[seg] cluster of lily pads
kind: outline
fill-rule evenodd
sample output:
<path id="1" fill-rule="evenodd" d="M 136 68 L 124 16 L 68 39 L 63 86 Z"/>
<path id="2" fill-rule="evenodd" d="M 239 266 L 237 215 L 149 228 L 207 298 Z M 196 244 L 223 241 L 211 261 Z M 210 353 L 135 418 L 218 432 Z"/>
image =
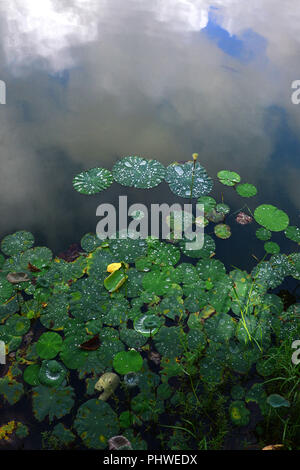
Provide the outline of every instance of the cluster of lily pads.
<path id="1" fill-rule="evenodd" d="M 199 250 L 187 250 L 185 240 L 138 239 L 131 237 L 102 240 L 90 233 L 83 236 L 78 256 L 72 263 L 54 256 L 49 248 L 34 246 L 34 235 L 24 230 L 4 237 L 1 243 L 0 269 L 0 340 L 5 343 L 8 360 L 4 375 L 0 378 L 0 396 L 11 406 L 23 399 L 30 399 L 34 419 L 52 425 L 52 434 L 66 446 L 78 441 L 88 448 L 105 449 L 113 437 L 122 435 L 134 449 L 146 449 L 150 442 L 147 438 L 151 430 L 164 423 L 160 429 L 167 437 L 161 437 L 164 446 L 178 449 L 180 439 L 188 449 L 196 443 L 185 439 L 193 434 L 186 429 L 183 403 L 193 401 L 195 419 L 205 419 L 201 406 L 202 396 L 209 390 L 215 391 L 229 381 L 232 386 L 226 402 L 227 415 L 233 426 L 246 426 L 250 419 L 249 403 L 253 401 L 259 408 L 262 420 L 281 409 L 291 409 L 295 404 L 278 393 L 271 393 L 264 382 L 276 372 L 276 361 L 266 359 L 283 341 L 290 344 L 300 338 L 300 304 L 295 303 L 286 308 L 281 298 L 273 292 L 288 276 L 300 281 L 300 228 L 289 225 L 288 214 L 272 205 L 264 204 L 249 212 L 258 224 L 257 237 L 265 242 L 266 257 L 249 273 L 234 267 L 228 271 L 222 261 L 216 259 L 214 235 L 225 240 L 230 234 L 230 226 L 224 223 L 231 207 L 208 196 L 213 187 L 213 182 L 194 154 L 192 162 L 170 164 L 166 169 L 160 162 L 135 156 L 125 157 L 115 164 L 112 171 L 97 168 L 81 173 L 74 178 L 74 188 L 84 194 L 94 194 L 107 188 L 115 181 L 125 186 L 148 189 L 166 180 L 172 192 L 180 197 L 194 199 L 204 205 L 205 245 Z M 233 171 L 223 170 L 217 174 L 220 183 L 232 187 L 242 197 L 254 197 L 258 191 L 251 183 L 240 183 L 240 176 Z M 278 244 L 269 240 L 273 232 L 283 232 L 287 238 L 296 243 L 294 253 L 282 254 Z M 85 382 L 85 393 L 76 393 L 77 380 Z M 254 369 L 256 380 L 250 387 L 245 383 Z M 66 427 L 64 419 L 71 417 L 73 422 Z M 206 233 L 212 223 L 216 224 L 210 234 Z M 299 376 L 299 367 L 295 365 L 295 374 Z"/>

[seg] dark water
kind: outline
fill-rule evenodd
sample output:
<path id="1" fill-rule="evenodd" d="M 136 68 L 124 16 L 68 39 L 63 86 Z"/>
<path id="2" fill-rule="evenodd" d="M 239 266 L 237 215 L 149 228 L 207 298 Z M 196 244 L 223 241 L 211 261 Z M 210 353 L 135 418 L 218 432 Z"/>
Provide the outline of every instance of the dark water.
<path id="1" fill-rule="evenodd" d="M 254 203 L 273 203 L 289 212 L 293 225 L 299 222 L 299 148 L 300 105 L 291 104 L 291 83 L 299 77 L 299 40 L 300 8 L 296 0 L 287 4 L 274 0 L 254 0 L 247 6 L 237 1 L 169 0 L 148 2 L 137 0 L 67 0 L 37 2 L 30 0 L 3 0 L 0 9 L 0 79 L 6 82 L 6 105 L 0 105 L 1 166 L 0 201 L 1 237 L 18 229 L 32 230 L 39 244 L 47 244 L 56 254 L 97 226 L 96 207 L 101 202 L 114 202 L 118 194 L 126 194 L 117 184 L 97 197 L 85 197 L 74 192 L 71 179 L 78 171 L 95 166 L 110 167 L 119 157 L 132 154 L 156 158 L 165 164 L 175 160 L 188 160 L 193 152 L 198 152 L 201 163 L 214 178 L 219 169 L 229 168 L 240 172 L 244 180 L 256 184 L 260 192 Z M 167 187 L 160 187 L 150 193 L 131 192 L 132 202 L 152 201 L 167 202 L 173 197 Z M 240 248 L 237 262 L 245 251 Z"/>

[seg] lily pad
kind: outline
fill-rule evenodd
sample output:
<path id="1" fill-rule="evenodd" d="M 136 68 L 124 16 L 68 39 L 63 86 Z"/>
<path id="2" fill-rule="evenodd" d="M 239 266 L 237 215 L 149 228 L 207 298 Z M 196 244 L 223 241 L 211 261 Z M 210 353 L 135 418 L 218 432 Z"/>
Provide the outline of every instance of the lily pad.
<path id="1" fill-rule="evenodd" d="M 267 402 L 271 407 L 275 408 L 286 407 L 290 407 L 290 402 L 280 395 L 278 394 L 272 394 L 267 397 Z"/>
<path id="2" fill-rule="evenodd" d="M 127 156 L 118 161 L 114 166 L 112 171 L 115 181 L 124 186 L 146 189 L 152 188 L 161 183 L 165 176 L 165 169 L 163 165 L 156 160 L 143 158 L 138 156 Z"/>
<path id="3" fill-rule="evenodd" d="M 142 368 L 143 362 L 142 356 L 138 352 L 134 350 L 127 351 L 121 351 L 114 356 L 113 362 L 113 366 L 117 373 L 125 375 L 130 372 L 138 372 Z"/>
<path id="4" fill-rule="evenodd" d="M 46 247 L 37 247 L 26 250 L 21 256 L 20 259 L 20 265 L 24 270 L 29 269 L 29 270 L 34 269 L 40 270 L 50 265 L 52 258 L 52 253 L 50 249 Z"/>
<path id="5" fill-rule="evenodd" d="M 246 426 L 249 422 L 250 416 L 250 412 L 246 407 L 243 401 L 239 400 L 237 400 L 232 402 L 229 408 L 229 411 L 230 417 L 233 423 L 238 426 Z"/>
<path id="6" fill-rule="evenodd" d="M 36 364 L 31 364 L 24 370 L 24 374 L 23 375 L 24 381 L 33 386 L 36 386 L 40 384 L 39 377 L 40 365 Z"/>
<path id="7" fill-rule="evenodd" d="M 254 213 L 254 217 L 257 223 L 258 223 L 267 229 L 275 232 L 284 230 L 288 227 L 289 223 L 289 218 L 287 214 L 283 211 L 272 205 L 264 204 L 256 208 Z"/>
<path id="8" fill-rule="evenodd" d="M 269 230 L 265 228 L 261 227 L 256 231 L 256 236 L 259 240 L 266 241 L 270 239 L 272 234 L 270 230 Z"/>
<path id="9" fill-rule="evenodd" d="M 49 387 L 56 387 L 62 384 L 66 376 L 67 372 L 64 366 L 55 360 L 44 360 L 40 368 L 38 378 L 40 383 Z"/>
<path id="10" fill-rule="evenodd" d="M 215 199 L 209 196 L 202 196 L 197 200 L 197 204 L 202 204 L 204 207 L 204 213 L 206 214 L 210 212 L 216 207 L 216 203 Z"/>
<path id="11" fill-rule="evenodd" d="M 221 183 L 228 186 L 233 186 L 238 183 L 240 182 L 240 175 L 235 172 L 226 170 L 220 170 L 217 175 Z"/>
<path id="12" fill-rule="evenodd" d="M 198 163 L 195 164 L 191 161 L 181 164 L 176 162 L 169 165 L 166 171 L 166 180 L 169 185 L 172 192 L 177 195 L 184 198 L 197 198 L 208 195 L 211 191 L 213 186 L 213 181 L 207 174 L 205 169 Z"/>
<path id="13" fill-rule="evenodd" d="M 53 359 L 58 353 L 62 349 L 63 340 L 61 336 L 57 333 L 51 332 L 46 332 L 41 335 L 36 345 L 36 350 L 38 355 L 43 359 Z"/>
<path id="14" fill-rule="evenodd" d="M 236 190 L 239 195 L 243 197 L 252 197 L 256 195 L 257 193 L 257 188 L 252 184 L 246 183 L 241 184 L 237 185 Z"/>
<path id="15" fill-rule="evenodd" d="M 223 239 L 227 239 L 230 238 L 231 234 L 231 230 L 229 225 L 223 224 L 219 224 L 214 227 L 214 229 L 215 235 L 219 238 Z"/>
<path id="16" fill-rule="evenodd" d="M 155 335 L 159 330 L 159 329 L 162 325 L 163 321 L 161 318 L 156 315 L 151 315 L 147 314 L 140 317 L 137 317 L 134 321 L 134 329 L 141 334 L 146 337 L 151 337 Z"/>
<path id="17" fill-rule="evenodd" d="M 76 431 L 84 443 L 88 448 L 99 449 L 105 449 L 107 446 L 108 439 L 118 434 L 119 429 L 118 418 L 117 414 L 112 409 L 109 404 L 104 401 L 95 399 L 91 399 L 79 407 L 74 424 Z"/>
<path id="18" fill-rule="evenodd" d="M 25 231 L 19 231 L 12 234 L 8 235 L 2 240 L 1 245 L 1 249 L 5 255 L 11 256 L 26 250 L 32 247 L 34 243 L 34 237 L 31 232 Z"/>
<path id="19" fill-rule="evenodd" d="M 106 169 L 98 167 L 99 168 L 93 168 L 89 170 L 80 173 L 74 177 L 73 181 L 73 185 L 74 189 L 80 193 L 88 195 L 95 194 L 100 192 L 110 187 L 113 181 L 113 177 L 110 171 Z"/>
<path id="20" fill-rule="evenodd" d="M 2 304 L 9 300 L 12 295 L 14 290 L 13 286 L 6 278 L 1 275 L 0 276 L 0 304 Z"/>
<path id="21" fill-rule="evenodd" d="M 264 244 L 264 248 L 267 253 L 272 254 L 276 254 L 280 252 L 280 248 L 278 244 L 274 242 L 267 242 Z"/>
<path id="22" fill-rule="evenodd" d="M 13 336 L 21 336 L 25 334 L 29 330 L 30 326 L 30 320 L 27 318 L 17 314 L 16 314 L 12 316 L 6 321 L 5 326 L 7 333 Z"/>
<path id="23" fill-rule="evenodd" d="M 286 237 L 291 240 L 296 242 L 296 243 L 300 244 L 300 228 L 295 226 L 288 226 L 284 232 Z"/>
<path id="24" fill-rule="evenodd" d="M 43 421 L 47 415 L 48 416 L 50 422 L 55 418 L 59 419 L 64 416 L 68 414 L 72 408 L 74 404 L 74 391 L 72 387 L 49 387 L 42 385 L 33 388 L 32 400 L 33 402 L 33 411 L 35 416 L 38 421 Z"/>

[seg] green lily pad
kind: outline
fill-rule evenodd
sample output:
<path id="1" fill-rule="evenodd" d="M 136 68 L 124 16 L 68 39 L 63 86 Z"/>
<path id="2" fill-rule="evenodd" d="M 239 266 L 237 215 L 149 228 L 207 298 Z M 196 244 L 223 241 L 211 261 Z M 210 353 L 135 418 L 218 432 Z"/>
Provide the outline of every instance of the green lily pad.
<path id="1" fill-rule="evenodd" d="M 264 244 L 264 248 L 267 253 L 272 254 L 276 254 L 280 252 L 280 247 L 277 243 L 273 242 L 267 242 Z"/>
<path id="2" fill-rule="evenodd" d="M 176 327 L 170 327 L 162 326 L 154 338 L 155 347 L 159 353 L 169 358 L 175 357 L 180 355 L 183 351 L 183 346 L 180 341 L 181 335 L 180 328 Z"/>
<path id="3" fill-rule="evenodd" d="M 145 336 L 136 330 L 124 327 L 120 329 L 120 339 L 130 348 L 140 348 L 146 343 L 147 339 Z"/>
<path id="4" fill-rule="evenodd" d="M 245 183 L 244 184 L 240 184 L 236 186 L 236 190 L 239 195 L 243 197 L 252 197 L 256 195 L 257 193 L 257 189 L 253 184 Z"/>
<path id="5" fill-rule="evenodd" d="M 190 161 L 182 164 L 176 162 L 169 165 L 166 171 L 166 180 L 172 192 L 177 195 L 184 198 L 198 198 L 201 196 L 205 196 L 211 192 L 213 185 L 213 181 L 207 174 L 205 169 L 197 162 L 194 167 L 194 162 Z"/>
<path id="6" fill-rule="evenodd" d="M 220 214 L 226 215 L 230 212 L 230 208 L 227 204 L 223 203 L 218 203 L 215 208 L 216 212 Z"/>
<path id="7" fill-rule="evenodd" d="M 270 239 L 272 234 L 271 235 L 271 231 L 266 229 L 267 228 L 260 227 L 256 232 L 256 236 L 259 240 L 266 241 Z"/>
<path id="8" fill-rule="evenodd" d="M 165 176 L 165 169 L 163 165 L 156 160 L 143 158 L 138 156 L 127 156 L 118 161 L 114 166 L 112 172 L 115 181 L 124 186 L 146 189 L 152 188 L 161 183 Z"/>
<path id="9" fill-rule="evenodd" d="M 240 175 L 235 172 L 226 170 L 220 170 L 217 175 L 221 183 L 228 186 L 233 186 L 238 183 L 240 182 Z"/>
<path id="10" fill-rule="evenodd" d="M 227 239 L 230 238 L 231 234 L 231 231 L 230 226 L 229 226 L 225 224 L 219 224 L 214 227 L 214 229 L 215 235 L 219 238 L 223 239 Z"/>
<path id="11" fill-rule="evenodd" d="M 54 428 L 52 434 L 55 437 L 64 445 L 68 445 L 74 441 L 76 437 L 72 432 L 71 430 L 65 427 L 62 423 L 58 423 Z"/>
<path id="12" fill-rule="evenodd" d="M 24 370 L 24 374 L 23 375 L 24 381 L 33 386 L 36 386 L 40 384 L 39 377 L 40 366 L 37 364 L 31 364 Z"/>
<path id="13" fill-rule="evenodd" d="M 82 238 L 80 243 L 83 250 L 89 253 L 93 251 L 103 243 L 103 240 L 100 240 L 95 234 L 91 233 L 86 233 Z"/>
<path id="14" fill-rule="evenodd" d="M 32 398 L 34 415 L 38 421 L 43 421 L 48 415 L 50 423 L 55 418 L 59 419 L 64 416 L 68 414 L 72 408 L 74 404 L 74 391 L 72 387 L 64 387 L 60 386 L 56 387 L 49 387 L 42 385 L 33 388 Z"/>
<path id="15" fill-rule="evenodd" d="M 51 332 L 46 332 L 41 335 L 36 345 L 36 350 L 38 355 L 43 359 L 53 359 L 58 353 L 62 349 L 63 340 L 61 336 L 57 333 Z"/>
<path id="16" fill-rule="evenodd" d="M 29 263 L 36 268 L 40 270 L 50 265 L 52 258 L 52 253 L 50 249 L 46 247 L 36 247 L 27 250 L 21 255 L 20 260 L 20 264 L 23 270 L 29 269 L 28 268 Z"/>
<path id="17" fill-rule="evenodd" d="M 275 408 L 286 407 L 290 407 L 290 402 L 280 395 L 278 394 L 272 394 L 267 397 L 267 402 L 271 407 Z"/>
<path id="18" fill-rule="evenodd" d="M 291 240 L 296 242 L 296 243 L 300 244 L 300 228 L 295 226 L 288 226 L 284 232 L 286 237 Z"/>
<path id="19" fill-rule="evenodd" d="M 24 392 L 23 384 L 7 376 L 0 378 L 0 396 L 2 395 L 7 402 L 11 405 L 13 405 L 19 401 L 22 396 L 23 396 Z"/>
<path id="20" fill-rule="evenodd" d="M 104 401 L 95 399 L 91 399 L 79 407 L 74 424 L 75 430 L 84 443 L 88 448 L 99 449 L 105 449 L 107 446 L 107 442 L 110 437 L 117 435 L 119 430 L 118 417 L 116 413 L 112 409 L 109 404 Z"/>
<path id="21" fill-rule="evenodd" d="M 179 261 L 180 257 L 180 253 L 179 249 L 174 246 L 170 244 L 164 243 L 158 240 L 152 240 L 148 242 L 149 247 L 148 252 L 148 259 L 152 261 L 152 263 L 161 265 L 162 266 L 175 265 Z"/>
<path id="22" fill-rule="evenodd" d="M 137 259 L 143 256 L 147 253 L 148 246 L 146 241 L 142 239 L 136 239 L 130 238 L 130 232 L 128 238 L 126 234 L 119 234 L 119 238 L 109 240 L 110 250 L 114 258 L 114 262 L 118 262 L 133 263 Z"/>
<path id="23" fill-rule="evenodd" d="M 29 330 L 30 326 L 30 320 L 27 318 L 16 314 L 12 316 L 6 321 L 5 326 L 7 333 L 13 336 L 21 336 L 25 334 Z"/>
<path id="24" fill-rule="evenodd" d="M 217 203 L 216 203 L 215 199 L 209 196 L 202 196 L 198 198 L 197 203 L 198 204 L 202 204 L 204 207 L 204 213 L 206 214 L 210 212 L 215 208 Z"/>
<path id="25" fill-rule="evenodd" d="M 34 243 L 34 236 L 30 232 L 26 231 L 19 231 L 12 234 L 8 235 L 2 240 L 1 245 L 1 249 L 3 253 L 9 256 L 12 256 L 16 254 L 26 250 L 32 247 Z"/>
<path id="26" fill-rule="evenodd" d="M 40 383 L 49 387 L 56 387 L 62 384 L 66 376 L 67 372 L 64 366 L 55 360 L 44 360 L 40 368 L 39 372 L 38 379 Z"/>
<path id="27" fill-rule="evenodd" d="M 250 412 L 246 407 L 243 401 L 239 400 L 236 400 L 231 403 L 229 408 L 229 412 L 231 420 L 235 425 L 240 426 L 245 426 L 249 423 L 250 417 Z"/>
<path id="28" fill-rule="evenodd" d="M 113 181 L 113 177 L 110 171 L 106 169 L 98 167 L 99 168 L 93 168 L 86 171 L 80 173 L 74 177 L 73 182 L 73 186 L 75 190 L 82 194 L 90 195 L 98 193 L 110 187 Z"/>
<path id="29" fill-rule="evenodd" d="M 0 277 L 0 304 L 2 304 L 9 300 L 12 295 L 14 291 L 13 285 L 4 277 L 1 274 Z"/>
<path id="30" fill-rule="evenodd" d="M 137 372 L 141 369 L 143 364 L 143 360 L 141 356 L 138 352 L 134 350 L 128 351 L 121 351 L 114 356 L 113 362 L 113 366 L 117 373 L 122 374 L 126 374 L 130 372 Z"/>
<path id="31" fill-rule="evenodd" d="M 187 243 L 191 243 L 191 241 L 190 240 L 182 239 L 179 243 L 180 248 L 185 255 L 192 258 L 201 258 L 206 259 L 210 258 L 213 254 L 215 250 L 215 243 L 213 239 L 210 235 L 204 234 L 204 243 L 202 248 L 200 249 L 193 249 L 187 248 Z"/>
<path id="32" fill-rule="evenodd" d="M 264 204 L 256 208 L 254 213 L 254 217 L 257 223 L 258 223 L 267 229 L 275 232 L 284 230 L 288 227 L 289 223 L 289 218 L 287 214 L 283 211 L 272 205 Z"/>
<path id="33" fill-rule="evenodd" d="M 141 334 L 146 337 L 154 336 L 159 330 L 163 323 L 162 319 L 156 315 L 151 315 L 147 314 L 140 317 L 137 317 L 134 321 L 134 329 Z"/>
<path id="34" fill-rule="evenodd" d="M 208 338 L 214 341 L 218 342 L 223 343 L 227 341 L 234 336 L 235 329 L 236 327 L 235 323 L 233 319 L 230 315 L 223 313 L 219 313 L 214 315 L 206 320 L 205 323 L 204 328 L 207 334 Z"/>

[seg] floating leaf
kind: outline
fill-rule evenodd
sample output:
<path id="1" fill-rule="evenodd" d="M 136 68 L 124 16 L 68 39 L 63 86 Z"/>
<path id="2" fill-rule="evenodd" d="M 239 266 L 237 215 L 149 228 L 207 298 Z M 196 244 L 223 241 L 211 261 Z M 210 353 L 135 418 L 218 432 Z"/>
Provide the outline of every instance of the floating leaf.
<path id="1" fill-rule="evenodd" d="M 2 304 L 7 301 L 11 297 L 14 290 L 14 289 L 12 285 L 4 276 L 0 275 L 0 304 Z"/>
<path id="2" fill-rule="evenodd" d="M 93 251 L 103 243 L 103 240 L 100 240 L 95 234 L 91 233 L 86 233 L 82 238 L 80 243 L 83 250 L 84 250 L 87 252 L 91 252 Z"/>
<path id="3" fill-rule="evenodd" d="M 128 351 L 121 351 L 114 356 L 113 362 L 113 366 L 116 371 L 120 374 L 126 374 L 130 372 L 137 372 L 142 368 L 143 360 L 141 356 L 138 352 L 134 350 Z"/>
<path id="4" fill-rule="evenodd" d="M 26 250 L 32 247 L 34 243 L 34 236 L 30 232 L 24 231 L 19 231 L 7 236 L 2 240 L 1 245 L 1 249 L 6 255 L 11 256 Z"/>
<path id="5" fill-rule="evenodd" d="M 296 242 L 296 243 L 300 244 L 300 228 L 295 226 L 288 226 L 285 231 L 285 236 L 291 240 Z"/>
<path id="6" fill-rule="evenodd" d="M 159 330 L 163 322 L 161 318 L 156 315 L 151 315 L 147 314 L 140 317 L 137 317 L 134 321 L 134 329 L 141 334 L 146 337 L 154 336 Z"/>
<path id="7" fill-rule="evenodd" d="M 229 412 L 232 422 L 238 426 L 246 426 L 249 422 L 250 412 L 246 407 L 243 401 L 237 400 L 232 402 L 229 408 Z"/>
<path id="8" fill-rule="evenodd" d="M 180 197 L 187 198 L 193 197 L 194 198 L 207 195 L 211 192 L 213 185 L 213 181 L 207 174 L 204 168 L 198 163 L 195 164 L 190 161 L 182 164 L 176 162 L 169 165 L 166 172 L 166 180 L 169 185 L 172 192 Z M 192 195 L 190 194 L 192 189 Z"/>
<path id="9" fill-rule="evenodd" d="M 278 394 L 272 394 L 267 397 L 267 402 L 271 407 L 275 408 L 286 407 L 290 407 L 290 402 L 280 395 Z"/>
<path id="10" fill-rule="evenodd" d="M 267 229 L 273 231 L 280 231 L 284 230 L 288 227 L 289 223 L 289 218 L 287 214 L 283 211 L 272 205 L 264 204 L 259 206 L 255 210 L 254 217 L 257 223 L 258 223 Z"/>
<path id="11" fill-rule="evenodd" d="M 113 179 L 111 172 L 108 169 L 100 168 L 93 168 L 84 172 L 80 173 L 74 177 L 73 181 L 73 185 L 74 189 L 80 193 L 88 195 L 94 194 L 98 193 L 107 188 L 111 186 Z"/>
<path id="12" fill-rule="evenodd" d="M 220 170 L 217 175 L 221 183 L 228 186 L 233 186 L 238 183 L 240 182 L 240 175 L 235 172 L 226 170 Z"/>
<path id="13" fill-rule="evenodd" d="M 63 340 L 61 336 L 57 333 L 51 332 L 46 332 L 41 335 L 36 345 L 36 351 L 39 356 L 43 359 L 53 359 L 58 353 L 62 349 Z"/>
<path id="14" fill-rule="evenodd" d="M 66 376 L 67 372 L 64 366 L 55 360 L 44 360 L 40 368 L 38 378 L 40 383 L 49 387 L 56 387 L 62 384 Z"/>
<path id="15" fill-rule="evenodd" d="M 118 161 L 114 166 L 112 171 L 115 181 L 124 186 L 146 189 L 152 188 L 161 183 L 165 176 L 165 169 L 163 165 L 156 160 L 143 158 L 138 156 L 127 156 Z"/>
<path id="16" fill-rule="evenodd" d="M 26 382 L 32 386 L 36 386 L 40 384 L 39 380 L 39 376 L 40 366 L 37 364 L 30 364 L 24 371 L 23 377 L 25 381 Z"/>
<path id="17" fill-rule="evenodd" d="M 270 239 L 272 234 L 270 230 L 269 230 L 265 228 L 261 227 L 256 231 L 256 236 L 259 240 L 266 241 Z"/>
<path id="18" fill-rule="evenodd" d="M 105 449 L 109 438 L 118 434 L 119 429 L 118 416 L 106 402 L 95 399 L 91 399 L 79 407 L 74 424 L 76 431 L 84 443 L 88 448 L 99 449 Z"/>
<path id="19" fill-rule="evenodd" d="M 210 212 L 216 207 L 216 203 L 215 199 L 209 196 L 202 196 L 197 200 L 197 204 L 201 204 L 204 205 L 204 213 L 206 214 Z"/>
<path id="20" fill-rule="evenodd" d="M 235 187 L 237 188 L 235 188 L 238 194 L 243 197 L 252 197 L 256 195 L 257 193 L 257 189 L 253 184 L 245 183 L 244 184 L 240 184 Z"/>
<path id="21" fill-rule="evenodd" d="M 215 208 L 218 214 L 219 213 L 225 215 L 226 215 L 230 212 L 230 208 L 227 204 L 223 203 L 218 203 Z"/>
<path id="22" fill-rule="evenodd" d="M 29 330 L 30 326 L 30 320 L 27 318 L 17 314 L 12 316 L 6 321 L 5 326 L 7 333 L 13 336 L 21 336 L 25 334 Z"/>
<path id="23" fill-rule="evenodd" d="M 215 235 L 219 238 L 224 239 L 228 239 L 231 235 L 231 231 L 230 226 L 229 226 L 225 224 L 219 224 L 214 227 L 214 229 Z"/>
<path id="24" fill-rule="evenodd" d="M 55 418 L 59 419 L 69 413 L 74 404 L 74 391 L 72 387 L 63 387 L 59 386 L 54 388 L 42 385 L 33 388 L 32 400 L 33 402 L 33 411 L 35 416 L 38 421 L 43 421 L 47 415 L 50 422 Z"/>
<path id="25" fill-rule="evenodd" d="M 74 441 L 76 437 L 75 436 L 70 429 L 66 428 L 62 423 L 58 423 L 54 428 L 52 434 L 55 437 L 64 445 L 68 445 Z"/>
<path id="26" fill-rule="evenodd" d="M 50 265 L 52 258 L 52 253 L 50 249 L 46 247 L 35 247 L 28 250 L 21 254 L 20 260 L 20 264 L 23 269 L 27 269 L 32 272 L 38 272 L 42 269 Z"/>
<path id="27" fill-rule="evenodd" d="M 274 242 L 267 242 L 264 244 L 264 248 L 266 252 L 272 254 L 276 254 L 280 252 L 280 248 L 278 244 Z"/>

